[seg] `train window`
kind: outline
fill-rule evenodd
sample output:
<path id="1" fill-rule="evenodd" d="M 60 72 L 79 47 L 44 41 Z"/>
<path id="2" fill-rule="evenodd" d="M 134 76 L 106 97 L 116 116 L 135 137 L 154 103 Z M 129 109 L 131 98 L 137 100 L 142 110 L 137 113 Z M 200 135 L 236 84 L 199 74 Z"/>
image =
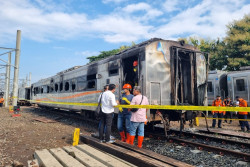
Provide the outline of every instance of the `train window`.
<path id="1" fill-rule="evenodd" d="M 83 77 L 78 77 L 77 80 L 77 90 L 80 91 L 85 90 L 87 85 L 86 78 L 86 76 L 81 76 Z"/>
<path id="2" fill-rule="evenodd" d="M 207 92 L 213 92 L 213 89 L 212 82 L 208 82 Z"/>
<path id="3" fill-rule="evenodd" d="M 89 81 L 87 87 L 88 89 L 92 89 L 96 88 L 96 84 L 95 80 L 91 80 L 93 81 Z"/>
<path id="4" fill-rule="evenodd" d="M 48 87 L 50 86 L 46 86 L 47 88 L 47 93 L 49 93 L 50 88 Z"/>
<path id="5" fill-rule="evenodd" d="M 54 91 L 54 90 L 53 86 L 50 86 L 50 93 Z"/>
<path id="6" fill-rule="evenodd" d="M 41 90 L 41 94 L 43 94 L 43 90 L 44 90 L 42 85 Z"/>
<path id="7" fill-rule="evenodd" d="M 76 84 L 74 79 L 71 83 L 71 89 L 73 92 L 76 88 Z"/>
<path id="8" fill-rule="evenodd" d="M 66 82 L 65 85 L 64 90 L 67 91 L 69 90 L 69 82 Z"/>
<path id="9" fill-rule="evenodd" d="M 119 74 L 119 61 L 117 60 L 113 61 L 112 61 L 108 63 L 108 66 L 109 76 L 114 76 Z"/>
<path id="10" fill-rule="evenodd" d="M 61 81 L 60 85 L 60 89 L 58 90 L 62 91 L 63 89 L 63 83 Z"/>
<path id="11" fill-rule="evenodd" d="M 96 74 L 91 74 L 93 75 L 88 75 L 87 77 L 87 81 L 91 80 L 96 79 Z"/>
<path id="12" fill-rule="evenodd" d="M 117 69 L 112 69 L 110 70 L 109 71 L 109 76 L 114 76 L 119 74 L 119 70 Z"/>
<path id="13" fill-rule="evenodd" d="M 245 91 L 245 86 L 244 79 L 237 79 L 236 82 L 237 91 Z"/>
<path id="14" fill-rule="evenodd" d="M 56 83 L 55 86 L 55 92 L 59 91 L 58 90 L 58 83 Z"/>

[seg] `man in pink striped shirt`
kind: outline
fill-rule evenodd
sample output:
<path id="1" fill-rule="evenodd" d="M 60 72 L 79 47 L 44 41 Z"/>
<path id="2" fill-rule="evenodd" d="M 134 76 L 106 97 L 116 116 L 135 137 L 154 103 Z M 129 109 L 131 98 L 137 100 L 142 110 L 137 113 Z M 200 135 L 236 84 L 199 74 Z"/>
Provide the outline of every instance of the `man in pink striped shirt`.
<path id="1" fill-rule="evenodd" d="M 132 112 L 131 121 L 130 140 L 130 144 L 133 145 L 134 140 L 136 133 L 137 127 L 138 129 L 138 147 L 140 148 L 142 147 L 142 143 L 144 138 L 144 122 L 148 121 L 147 120 L 146 117 L 146 113 L 147 109 L 139 108 L 136 112 Z M 134 96 L 130 104 L 131 105 L 147 105 L 149 104 L 148 100 L 146 96 L 142 96 L 141 94 L 141 90 L 140 86 L 135 86 L 133 90 L 133 93 L 135 97 Z"/>

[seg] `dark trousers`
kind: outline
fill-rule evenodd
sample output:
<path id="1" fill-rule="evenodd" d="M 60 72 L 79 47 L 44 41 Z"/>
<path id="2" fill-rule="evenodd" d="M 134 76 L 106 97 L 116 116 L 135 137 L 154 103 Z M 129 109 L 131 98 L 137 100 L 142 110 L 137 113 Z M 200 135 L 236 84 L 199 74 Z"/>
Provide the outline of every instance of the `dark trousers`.
<path id="1" fill-rule="evenodd" d="M 223 118 L 223 113 L 214 113 L 213 118 L 217 118 L 218 117 L 219 118 Z M 215 127 L 216 123 L 216 119 L 213 119 L 212 127 Z M 221 124 L 222 120 L 220 119 L 218 121 L 218 127 L 221 127 Z"/>
<path id="2" fill-rule="evenodd" d="M 101 115 L 101 125 L 99 129 L 99 134 L 100 140 L 101 140 L 105 139 L 103 138 L 104 126 L 106 126 L 106 130 L 105 137 L 106 142 L 108 142 L 110 140 L 111 128 L 113 116 L 113 113 L 111 113 L 107 114 L 102 112 Z"/>
<path id="3" fill-rule="evenodd" d="M 3 107 L 3 103 L 0 103 L 0 107 Z"/>
<path id="4" fill-rule="evenodd" d="M 242 130 L 243 129 L 246 127 L 248 131 L 249 129 L 249 125 L 248 121 L 242 121 L 240 120 L 239 122 Z M 247 119 L 247 115 L 240 115 L 239 113 L 238 118 L 241 119 Z"/>
<path id="5" fill-rule="evenodd" d="M 233 113 L 229 111 L 227 111 L 224 117 L 225 118 L 225 122 L 227 122 L 228 117 L 230 119 L 232 119 L 232 115 Z M 229 121 L 232 122 L 232 120 Z"/>

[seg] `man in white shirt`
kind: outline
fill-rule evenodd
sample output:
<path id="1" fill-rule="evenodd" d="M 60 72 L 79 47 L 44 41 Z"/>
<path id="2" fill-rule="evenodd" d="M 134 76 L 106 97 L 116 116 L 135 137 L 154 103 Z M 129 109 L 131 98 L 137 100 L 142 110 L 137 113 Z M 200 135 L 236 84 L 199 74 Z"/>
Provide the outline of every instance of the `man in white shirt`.
<path id="1" fill-rule="evenodd" d="M 105 142 L 109 143 L 113 143 L 114 141 L 115 140 L 110 140 L 111 128 L 113 116 L 114 110 L 114 106 L 118 105 L 117 104 L 114 93 L 116 89 L 116 87 L 114 84 L 110 84 L 109 87 L 108 91 L 104 92 L 102 96 L 101 102 L 102 106 L 101 105 L 102 110 L 101 117 L 101 125 L 99 131 L 99 136 L 101 141 L 103 141 L 103 132 L 104 126 L 106 126 L 105 141 Z M 98 100 L 99 102 L 99 99 Z"/>

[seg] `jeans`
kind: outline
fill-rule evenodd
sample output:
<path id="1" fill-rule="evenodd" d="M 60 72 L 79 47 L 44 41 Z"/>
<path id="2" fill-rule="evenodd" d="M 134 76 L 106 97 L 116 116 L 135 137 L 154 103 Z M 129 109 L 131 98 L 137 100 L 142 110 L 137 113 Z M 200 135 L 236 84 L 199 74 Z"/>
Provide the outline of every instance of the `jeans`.
<path id="1" fill-rule="evenodd" d="M 129 133 L 130 133 L 131 121 L 130 122 L 131 116 L 130 112 L 129 114 L 122 114 L 122 113 L 120 114 L 119 112 L 118 116 L 117 127 L 119 132 L 120 132 L 124 131 L 123 124 L 125 120 L 125 122 L 126 132 Z"/>
<path id="2" fill-rule="evenodd" d="M 103 113 L 102 111 L 100 118 L 101 116 L 101 125 L 99 131 L 99 136 L 100 140 L 101 140 L 105 139 L 103 137 L 104 127 L 106 126 L 105 138 L 106 142 L 110 141 L 111 128 L 113 116 L 113 113 Z"/>
<path id="3" fill-rule="evenodd" d="M 138 127 L 138 136 L 144 136 L 144 122 L 133 122 L 131 121 L 130 135 L 133 136 L 137 135 L 136 134 L 136 131 Z"/>
<path id="4" fill-rule="evenodd" d="M 224 117 L 226 122 L 228 118 L 232 119 L 232 115 L 233 113 L 229 111 L 227 111 Z M 232 120 L 229 121 L 232 122 Z"/>
<path id="5" fill-rule="evenodd" d="M 248 131 L 249 129 L 249 125 L 248 121 L 241 121 L 240 119 L 239 123 L 240 121 L 241 129 L 244 129 L 246 127 Z M 241 119 L 247 119 L 247 115 L 240 115 L 239 113 L 238 118 Z"/>
<path id="6" fill-rule="evenodd" d="M 223 113 L 214 113 L 213 118 L 217 118 L 218 117 L 219 118 L 223 118 Z M 213 119 L 212 127 L 215 127 L 216 123 L 216 119 Z M 221 124 L 222 120 L 220 119 L 218 121 L 218 127 L 221 127 Z"/>

